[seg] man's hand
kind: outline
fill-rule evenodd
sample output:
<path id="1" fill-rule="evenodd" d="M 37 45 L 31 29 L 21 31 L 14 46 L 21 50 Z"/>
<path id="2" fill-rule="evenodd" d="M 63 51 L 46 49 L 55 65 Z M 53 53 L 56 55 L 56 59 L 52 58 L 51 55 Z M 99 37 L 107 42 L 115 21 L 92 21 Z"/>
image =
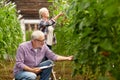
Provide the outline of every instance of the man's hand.
<path id="1" fill-rule="evenodd" d="M 37 73 L 35 74 L 39 74 L 42 70 L 41 69 L 37 67 L 38 68 L 32 68 L 32 72 Z"/>
<path id="2" fill-rule="evenodd" d="M 32 72 L 37 74 L 41 72 L 42 70 L 38 67 L 32 67 L 26 66 L 25 65 L 24 70 Z"/>
<path id="3" fill-rule="evenodd" d="M 71 61 L 72 59 L 73 61 L 73 56 L 68 56 L 67 59 Z"/>
<path id="4" fill-rule="evenodd" d="M 73 56 L 65 56 L 57 55 L 57 61 L 60 61 L 65 60 L 65 61 L 69 60 L 69 61 L 73 60 Z"/>

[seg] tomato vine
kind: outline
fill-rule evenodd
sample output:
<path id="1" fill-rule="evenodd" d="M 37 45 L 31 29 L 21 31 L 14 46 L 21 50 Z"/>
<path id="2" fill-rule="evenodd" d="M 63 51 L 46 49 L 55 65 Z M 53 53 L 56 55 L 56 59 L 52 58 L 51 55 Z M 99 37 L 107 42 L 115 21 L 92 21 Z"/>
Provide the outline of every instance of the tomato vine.
<path id="1" fill-rule="evenodd" d="M 22 34 L 19 22 L 17 18 L 17 14 L 15 13 L 17 13 L 16 9 L 16 5 L 14 3 L 10 2 L 9 3 L 5 0 L 1 0 L 0 3 L 0 15 L 1 13 L 0 20 L 0 56 L 1 56 L 0 58 L 3 58 L 4 60 L 5 56 L 3 55 L 7 54 L 12 56 L 13 57 L 15 55 L 18 44 L 22 41 Z"/>

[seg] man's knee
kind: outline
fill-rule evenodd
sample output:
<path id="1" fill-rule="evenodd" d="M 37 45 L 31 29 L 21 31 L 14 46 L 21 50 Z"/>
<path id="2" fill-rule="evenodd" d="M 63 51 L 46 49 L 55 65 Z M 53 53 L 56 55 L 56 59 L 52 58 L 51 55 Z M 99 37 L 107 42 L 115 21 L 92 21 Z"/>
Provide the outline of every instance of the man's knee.
<path id="1" fill-rule="evenodd" d="M 37 76 L 35 73 L 29 72 L 25 72 L 23 73 L 18 75 L 15 80 L 36 80 Z"/>
<path id="2" fill-rule="evenodd" d="M 55 63 L 51 60 L 48 60 L 49 64 L 53 64 Z"/>
<path id="3" fill-rule="evenodd" d="M 30 79 L 31 80 L 36 80 L 37 76 L 36 74 L 31 74 L 33 75 L 29 75 L 28 79 L 29 78 L 28 80 Z"/>

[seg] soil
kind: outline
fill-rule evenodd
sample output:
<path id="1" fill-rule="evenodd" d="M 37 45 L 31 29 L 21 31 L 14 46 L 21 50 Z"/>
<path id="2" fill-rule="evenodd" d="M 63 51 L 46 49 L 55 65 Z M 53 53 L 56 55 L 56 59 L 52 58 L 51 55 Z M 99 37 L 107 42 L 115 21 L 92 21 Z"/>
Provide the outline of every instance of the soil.
<path id="1" fill-rule="evenodd" d="M 72 67 L 73 63 L 71 62 L 68 61 L 64 62 L 55 62 L 55 66 L 54 66 L 53 70 L 57 79 L 58 80 L 82 80 L 82 77 L 79 75 L 78 75 L 74 77 L 71 76 L 73 71 L 73 65 Z M 13 71 L 14 61 L 0 61 L 0 74 L 1 72 L 0 76 L 0 80 L 13 80 Z"/>

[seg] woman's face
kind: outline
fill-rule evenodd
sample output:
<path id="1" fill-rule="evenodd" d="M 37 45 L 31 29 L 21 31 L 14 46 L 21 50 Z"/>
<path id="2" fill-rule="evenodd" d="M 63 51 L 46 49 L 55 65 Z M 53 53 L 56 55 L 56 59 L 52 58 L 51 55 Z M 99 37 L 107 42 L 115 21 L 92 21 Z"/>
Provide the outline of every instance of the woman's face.
<path id="1" fill-rule="evenodd" d="M 49 18 L 49 11 L 47 10 L 45 10 L 42 15 L 43 15 L 44 18 Z"/>

